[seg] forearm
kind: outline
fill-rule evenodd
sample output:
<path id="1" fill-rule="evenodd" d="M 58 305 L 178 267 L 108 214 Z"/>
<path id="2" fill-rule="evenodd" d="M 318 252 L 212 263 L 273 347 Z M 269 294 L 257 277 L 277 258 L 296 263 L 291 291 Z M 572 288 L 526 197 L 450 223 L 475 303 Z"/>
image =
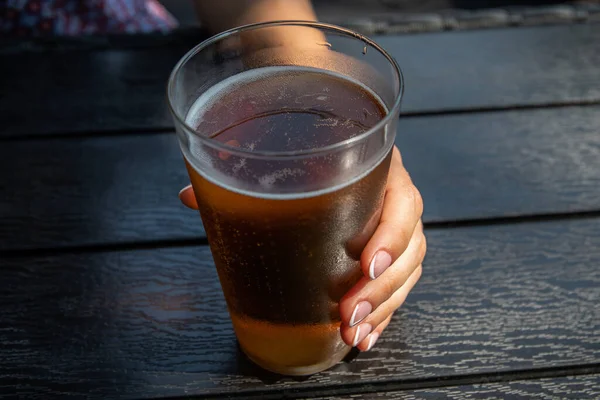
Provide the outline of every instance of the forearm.
<path id="1" fill-rule="evenodd" d="M 201 23 L 213 33 L 217 33 L 234 27 L 253 23 L 280 20 L 316 20 L 316 16 L 312 7 L 310 0 L 220 0 L 216 5 L 214 0 L 195 0 L 196 10 Z"/>

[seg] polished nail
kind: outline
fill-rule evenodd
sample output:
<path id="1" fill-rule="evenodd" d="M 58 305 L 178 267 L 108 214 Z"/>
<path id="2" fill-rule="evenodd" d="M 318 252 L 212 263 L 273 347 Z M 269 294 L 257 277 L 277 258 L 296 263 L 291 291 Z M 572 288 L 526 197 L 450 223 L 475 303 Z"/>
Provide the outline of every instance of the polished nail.
<path id="1" fill-rule="evenodd" d="M 370 335 L 369 340 L 368 346 L 366 350 L 367 351 L 368 351 L 372 349 L 379 337 L 379 334 L 376 332 L 374 332 Z"/>
<path id="2" fill-rule="evenodd" d="M 357 327 L 353 343 L 353 345 L 351 346 L 355 347 L 370 334 L 372 330 L 372 326 L 367 323 L 363 323 L 365 324 L 362 324 Z"/>
<path id="3" fill-rule="evenodd" d="M 378 277 L 388 268 L 389 268 L 392 263 L 392 258 L 390 254 L 384 251 L 378 251 L 373 258 L 370 265 L 369 270 L 369 274 L 370 278 L 374 280 Z"/>
<path id="4" fill-rule="evenodd" d="M 355 307 L 350 320 L 349 326 L 352 327 L 359 323 L 363 320 L 371 313 L 372 309 L 371 304 L 367 301 L 360 301 Z"/>

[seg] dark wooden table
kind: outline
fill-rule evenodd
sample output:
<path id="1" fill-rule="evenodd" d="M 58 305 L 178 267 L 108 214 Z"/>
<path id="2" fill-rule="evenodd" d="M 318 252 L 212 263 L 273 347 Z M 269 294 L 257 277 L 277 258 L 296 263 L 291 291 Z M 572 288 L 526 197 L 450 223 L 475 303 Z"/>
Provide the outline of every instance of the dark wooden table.
<path id="1" fill-rule="evenodd" d="M 171 67 L 198 38 L 188 33 L 161 38 L 59 42 L 6 43 L 0 52 L 0 393 L 8 398 L 161 398 L 165 397 L 375 399 L 456 398 L 555 398 L 594 399 L 600 397 L 600 24 L 577 24 L 402 35 L 385 35 L 375 38 L 396 57 L 405 70 L 408 91 L 396 141 L 425 200 L 425 220 L 429 246 L 424 275 L 375 348 L 325 372 L 303 379 L 274 376 L 255 368 L 238 350 L 199 217 L 181 206 L 175 194 L 188 181 L 164 101 L 164 85 Z"/>

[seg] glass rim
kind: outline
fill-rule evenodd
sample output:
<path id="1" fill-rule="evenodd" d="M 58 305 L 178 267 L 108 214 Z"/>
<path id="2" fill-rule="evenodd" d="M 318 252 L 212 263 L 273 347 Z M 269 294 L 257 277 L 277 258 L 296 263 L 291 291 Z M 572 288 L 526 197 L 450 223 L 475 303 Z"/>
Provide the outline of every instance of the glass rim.
<path id="1" fill-rule="evenodd" d="M 396 60 L 385 50 L 373 40 L 357 32 L 336 25 L 312 21 L 291 20 L 273 21 L 249 24 L 226 30 L 203 41 L 191 49 L 177 62 L 168 79 L 167 88 L 167 102 L 169 110 L 179 124 L 185 129 L 189 131 L 203 143 L 217 150 L 240 156 L 253 158 L 270 157 L 274 158 L 296 156 L 309 156 L 331 152 L 348 147 L 370 136 L 385 127 L 393 117 L 399 112 L 404 92 L 404 79 L 402 71 Z M 174 90 L 175 77 L 190 59 L 211 45 L 238 33 L 276 26 L 297 26 L 313 28 L 340 33 L 353 37 L 372 47 L 385 57 L 392 66 L 399 84 L 398 93 L 394 95 L 394 101 L 392 106 L 384 117 L 373 126 L 360 134 L 342 141 L 314 149 L 308 149 L 292 151 L 259 151 L 241 148 L 219 142 L 197 132 L 194 128 L 187 124 L 186 120 L 174 109 L 172 99 L 175 95 Z"/>

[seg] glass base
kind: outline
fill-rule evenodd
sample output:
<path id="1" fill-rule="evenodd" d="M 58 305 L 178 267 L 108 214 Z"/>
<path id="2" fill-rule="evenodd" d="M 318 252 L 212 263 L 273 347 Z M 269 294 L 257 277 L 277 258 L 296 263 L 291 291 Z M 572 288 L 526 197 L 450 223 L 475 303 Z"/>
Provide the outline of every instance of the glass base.
<path id="1" fill-rule="evenodd" d="M 282 375 L 295 376 L 302 376 L 311 375 L 323 371 L 332 367 L 344 359 L 349 353 L 352 347 L 345 346 L 333 354 L 327 359 L 319 363 L 311 365 L 301 366 L 295 366 L 277 365 L 269 363 L 252 356 L 242 347 L 242 349 L 248 358 L 263 369 Z"/>

